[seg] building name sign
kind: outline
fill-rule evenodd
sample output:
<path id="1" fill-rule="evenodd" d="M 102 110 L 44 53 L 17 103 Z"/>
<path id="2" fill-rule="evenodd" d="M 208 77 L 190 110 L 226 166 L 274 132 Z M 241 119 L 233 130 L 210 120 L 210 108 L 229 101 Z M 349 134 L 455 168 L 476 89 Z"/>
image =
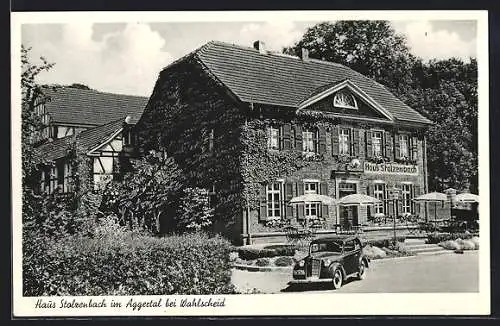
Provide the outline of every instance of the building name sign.
<path id="1" fill-rule="evenodd" d="M 364 173 L 377 173 L 401 175 L 418 175 L 418 169 L 416 165 L 408 165 L 393 163 L 380 163 L 364 162 Z"/>

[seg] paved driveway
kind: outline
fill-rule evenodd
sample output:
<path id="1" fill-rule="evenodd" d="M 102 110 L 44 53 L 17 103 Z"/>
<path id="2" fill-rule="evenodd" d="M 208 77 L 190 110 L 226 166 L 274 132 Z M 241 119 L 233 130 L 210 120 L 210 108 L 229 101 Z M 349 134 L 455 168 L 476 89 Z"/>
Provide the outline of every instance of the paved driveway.
<path id="1" fill-rule="evenodd" d="M 401 259 L 393 259 L 372 261 L 372 265 L 366 279 L 361 281 L 349 281 L 337 292 L 366 293 L 431 292 L 479 292 L 479 266 L 478 251 L 470 251 L 463 254 L 446 254 L 426 256 L 418 256 Z M 250 293 L 254 288 L 263 293 L 274 293 L 299 291 L 332 292 L 327 286 L 320 285 L 293 287 L 286 285 L 291 278 L 291 273 L 275 272 L 252 272 L 237 270 L 233 270 L 232 281 L 242 293 Z"/>

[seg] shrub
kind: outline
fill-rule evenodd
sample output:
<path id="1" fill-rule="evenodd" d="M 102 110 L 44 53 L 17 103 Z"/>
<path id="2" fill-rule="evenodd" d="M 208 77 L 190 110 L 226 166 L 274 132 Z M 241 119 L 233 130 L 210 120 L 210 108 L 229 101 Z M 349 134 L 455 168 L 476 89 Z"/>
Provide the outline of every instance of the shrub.
<path id="1" fill-rule="evenodd" d="M 475 245 L 475 249 L 478 250 L 479 248 L 479 237 L 475 236 L 471 238 L 471 240 L 474 244 Z"/>
<path id="2" fill-rule="evenodd" d="M 439 233 L 435 232 L 428 235 L 426 242 L 426 243 L 431 244 L 438 244 L 444 241 L 450 240 L 463 239 L 471 239 L 474 235 L 470 233 Z"/>
<path id="3" fill-rule="evenodd" d="M 231 282 L 231 269 L 229 260 L 230 244 L 220 237 L 209 237 L 203 234 L 192 234 L 159 238 L 128 232 L 120 232 L 114 237 L 108 233 L 104 232 L 95 237 L 81 236 L 66 237 L 56 242 L 52 242 L 46 238 L 35 233 L 26 234 L 23 259 L 23 292 L 25 296 L 69 295 L 154 295 L 177 294 L 217 294 L 234 293 L 234 288 Z"/>
<path id="4" fill-rule="evenodd" d="M 372 259 L 376 259 L 385 258 L 387 255 L 387 253 L 383 250 L 375 246 L 369 245 L 368 245 L 363 248 L 363 252 L 368 258 Z"/>
<path id="5" fill-rule="evenodd" d="M 282 256 L 294 256 L 296 250 L 294 246 L 290 245 L 270 245 L 263 248 L 249 247 L 242 247 L 238 249 L 238 254 L 241 259 L 252 260 L 260 258 Z"/>
<path id="6" fill-rule="evenodd" d="M 275 265 L 278 266 L 284 267 L 285 266 L 290 266 L 294 264 L 294 259 L 290 257 L 286 256 L 281 256 L 283 257 L 278 257 L 274 262 Z"/>
<path id="7" fill-rule="evenodd" d="M 457 250 L 461 251 L 466 250 L 476 250 L 480 247 L 477 245 L 476 247 L 476 242 L 471 239 L 469 240 L 458 239 L 456 240 L 447 240 L 440 243 L 438 245 L 442 247 L 449 250 Z"/>
<path id="8" fill-rule="evenodd" d="M 266 266 L 270 265 L 270 260 L 267 258 L 260 258 L 256 260 L 255 264 L 258 266 Z"/>
<path id="9" fill-rule="evenodd" d="M 211 225 L 214 213 L 213 209 L 210 208 L 208 194 L 206 190 L 199 188 L 186 188 L 184 191 L 184 195 L 181 199 L 181 204 L 179 210 L 178 229 L 183 230 L 198 231 L 205 229 Z"/>
<path id="10" fill-rule="evenodd" d="M 376 239 L 370 240 L 368 240 L 364 243 L 375 247 L 377 247 L 382 248 L 391 246 L 393 242 L 393 237 L 389 237 L 391 238 Z M 404 242 L 406 238 L 405 236 L 397 236 L 396 238 L 397 242 Z"/>

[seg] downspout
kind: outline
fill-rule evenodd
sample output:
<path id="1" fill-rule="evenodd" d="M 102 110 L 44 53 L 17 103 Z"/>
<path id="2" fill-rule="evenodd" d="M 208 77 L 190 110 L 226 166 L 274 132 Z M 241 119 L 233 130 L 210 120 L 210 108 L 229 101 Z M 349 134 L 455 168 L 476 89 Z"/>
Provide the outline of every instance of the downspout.
<path id="1" fill-rule="evenodd" d="M 428 193 L 428 180 L 427 161 L 427 142 L 426 140 L 427 138 L 424 132 L 423 143 L 423 164 L 424 184 L 424 193 Z M 428 220 L 428 205 L 429 204 L 425 203 L 425 217 L 426 223 Z"/>

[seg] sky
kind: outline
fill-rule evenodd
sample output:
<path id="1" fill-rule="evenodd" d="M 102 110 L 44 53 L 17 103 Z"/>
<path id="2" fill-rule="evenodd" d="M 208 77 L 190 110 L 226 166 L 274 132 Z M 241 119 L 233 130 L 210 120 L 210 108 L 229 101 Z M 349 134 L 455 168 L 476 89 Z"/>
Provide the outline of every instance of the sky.
<path id="1" fill-rule="evenodd" d="M 315 25 L 318 21 L 281 21 L 271 22 L 227 22 L 153 23 L 84 23 L 80 22 L 72 24 L 23 24 L 21 32 L 22 44 L 32 48 L 31 55 L 33 63 L 41 56 L 56 65 L 49 71 L 41 73 L 38 81 L 42 83 L 68 84 L 80 83 L 101 91 L 123 94 L 150 96 L 160 70 L 175 60 L 212 40 L 222 41 L 251 47 L 255 40 L 263 40 L 269 50 L 279 51 L 285 46 L 293 45 L 303 35 L 307 28 Z M 472 20 L 423 20 L 403 21 L 399 20 L 391 22 L 396 32 L 405 36 L 413 54 L 426 60 L 456 57 L 468 62 L 470 57 L 476 57 L 477 47 L 477 22 Z"/>

